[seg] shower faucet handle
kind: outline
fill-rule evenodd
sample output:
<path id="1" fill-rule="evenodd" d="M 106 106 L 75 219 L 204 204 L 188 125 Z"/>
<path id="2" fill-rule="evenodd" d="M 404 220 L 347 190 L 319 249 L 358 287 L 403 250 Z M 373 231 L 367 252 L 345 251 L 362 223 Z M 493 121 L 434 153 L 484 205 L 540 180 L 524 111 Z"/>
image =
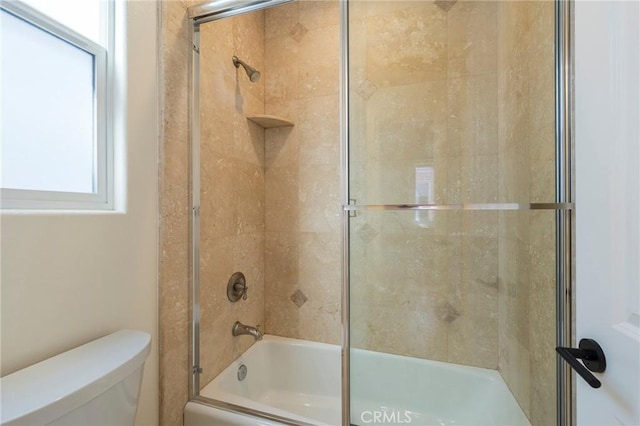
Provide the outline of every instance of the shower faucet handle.
<path id="1" fill-rule="evenodd" d="M 242 298 L 243 300 L 247 300 L 248 294 L 248 286 L 245 284 L 236 283 L 235 285 L 234 283 L 234 289 L 236 292 L 240 292 L 242 294 Z"/>
<path id="2" fill-rule="evenodd" d="M 248 294 L 248 288 L 244 274 L 241 272 L 235 272 L 230 278 L 228 282 L 227 289 L 227 295 L 228 299 L 232 302 L 236 302 L 242 298 L 243 300 L 247 300 Z"/>

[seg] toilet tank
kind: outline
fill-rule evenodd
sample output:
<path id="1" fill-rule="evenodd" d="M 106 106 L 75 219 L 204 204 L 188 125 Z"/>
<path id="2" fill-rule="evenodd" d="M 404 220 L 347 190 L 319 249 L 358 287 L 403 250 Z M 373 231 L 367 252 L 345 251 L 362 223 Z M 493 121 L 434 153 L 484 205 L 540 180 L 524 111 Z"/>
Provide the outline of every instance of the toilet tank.
<path id="1" fill-rule="evenodd" d="M 144 362 L 150 351 L 151 335 L 139 331 L 121 330 L 1 378 L 0 383 L 0 426 L 73 425 L 110 426 L 119 425 L 134 425 Z"/>

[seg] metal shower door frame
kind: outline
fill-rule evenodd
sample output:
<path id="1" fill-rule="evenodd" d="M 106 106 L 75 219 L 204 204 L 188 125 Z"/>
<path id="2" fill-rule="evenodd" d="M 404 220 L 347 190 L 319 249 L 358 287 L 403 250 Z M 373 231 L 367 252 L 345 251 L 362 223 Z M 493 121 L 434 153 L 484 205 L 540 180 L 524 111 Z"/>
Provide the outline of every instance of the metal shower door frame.
<path id="1" fill-rule="evenodd" d="M 349 17 L 348 0 L 340 0 L 341 84 L 341 196 L 343 208 L 342 223 L 343 242 L 342 335 L 342 386 L 343 426 L 350 426 L 350 357 L 349 296 L 350 291 L 349 268 L 349 213 L 358 211 L 447 210 L 486 210 L 501 211 L 554 210 L 556 217 L 556 346 L 571 346 L 575 343 L 573 298 L 574 278 L 574 226 L 575 206 L 573 198 L 574 179 L 573 174 L 573 105 L 572 8 L 574 0 L 555 0 L 554 44 L 555 74 L 555 202 L 522 204 L 512 203 L 441 205 L 433 204 L 407 204 L 359 205 L 350 203 L 349 186 L 349 104 L 348 100 L 349 86 Z M 556 395 L 557 425 L 566 426 L 575 425 L 575 395 L 572 371 L 558 356 L 556 362 Z"/>
<path id="2" fill-rule="evenodd" d="M 188 8 L 188 18 L 192 24 L 191 45 L 190 103 L 189 110 L 191 171 L 190 175 L 191 231 L 191 247 L 190 256 L 191 280 L 190 291 L 191 313 L 189 359 L 191 365 L 189 379 L 189 400 L 195 402 L 222 410 L 256 417 L 277 422 L 286 425 L 299 425 L 299 423 L 291 419 L 206 397 L 200 395 L 200 375 L 202 371 L 200 360 L 200 324 L 201 320 L 199 263 L 200 255 L 200 88 L 200 25 L 209 22 L 241 14 L 264 9 L 288 2 L 293 0 L 214 0 L 214 1 Z"/>
<path id="3" fill-rule="evenodd" d="M 539 209 L 556 211 L 556 342 L 558 346 L 570 346 L 573 342 L 573 226 L 574 206 L 573 202 L 572 97 L 571 11 L 573 0 L 555 0 L 555 99 L 556 121 L 555 143 L 556 149 L 556 203 L 518 204 L 472 204 L 450 205 L 414 204 L 392 205 L 350 205 L 349 191 L 349 0 L 338 0 L 340 4 L 340 191 L 342 209 L 341 227 L 342 237 L 342 261 L 341 306 L 342 328 L 341 346 L 342 362 L 342 426 L 350 426 L 350 342 L 349 219 L 351 211 L 410 210 L 532 210 Z M 192 320 L 190 329 L 191 339 L 190 351 L 191 371 L 189 378 L 189 400 L 227 411 L 249 415 L 290 425 L 299 424 L 294 420 L 200 396 L 200 283 L 199 268 L 200 246 L 200 135 L 199 75 L 200 65 L 200 24 L 240 14 L 268 8 L 294 0 L 215 0 L 208 3 L 188 8 L 189 19 L 192 25 L 192 36 L 190 88 L 191 96 L 189 115 L 191 134 L 190 142 L 191 156 L 191 203 L 192 213 L 191 236 L 191 281 L 190 292 Z M 558 359 L 557 368 L 557 413 L 558 425 L 575 425 L 574 389 L 571 371 Z"/>

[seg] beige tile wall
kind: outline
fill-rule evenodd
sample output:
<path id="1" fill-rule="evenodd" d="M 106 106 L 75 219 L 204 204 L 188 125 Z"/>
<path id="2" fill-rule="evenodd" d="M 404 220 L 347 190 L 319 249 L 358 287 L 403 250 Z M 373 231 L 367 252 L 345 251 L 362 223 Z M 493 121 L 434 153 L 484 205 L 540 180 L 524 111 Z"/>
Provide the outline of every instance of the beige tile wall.
<path id="1" fill-rule="evenodd" d="M 554 5 L 552 1 L 500 2 L 498 8 L 498 57 L 500 173 L 500 186 L 499 197 L 501 201 L 550 202 L 554 199 Z M 556 397 L 555 382 L 555 224 L 553 211 L 500 213 L 499 222 L 499 370 L 524 411 L 534 425 L 555 424 Z"/>
<path id="2" fill-rule="evenodd" d="M 435 176 L 433 203 L 496 202 L 498 197 L 497 18 L 497 3 L 459 1 L 447 13 L 432 2 L 351 2 L 350 26 L 351 93 L 352 195 L 360 203 L 380 204 L 426 202 L 415 198 L 417 167 L 432 167 Z M 498 253 L 497 214 L 492 212 L 448 212 L 394 213 L 362 213 L 351 221 L 352 337 L 354 345 L 375 350 L 489 368 L 498 368 Z"/>
<path id="3" fill-rule="evenodd" d="M 265 301 L 266 331 L 271 334 L 338 344 L 340 336 L 340 241 L 339 138 L 339 52 L 338 1 L 332 0 L 295 2 L 267 10 L 265 14 L 265 113 L 288 117 L 297 124 L 292 128 L 266 130 L 265 139 Z"/>
<path id="4" fill-rule="evenodd" d="M 201 25 L 200 118 L 201 133 L 200 156 L 200 206 L 200 293 L 201 315 L 200 334 L 201 384 L 202 388 L 255 342 L 250 336 L 232 336 L 231 329 L 236 320 L 252 326 L 264 325 L 264 257 L 265 235 L 264 223 L 265 195 L 264 150 L 264 129 L 248 120 L 247 116 L 264 113 L 264 15 L 261 11 L 214 21 Z M 226 290 L 229 278 L 236 271 L 244 273 L 249 288 L 247 299 L 232 303 L 227 299 Z M 234 55 L 263 73 L 263 77 L 257 82 L 252 83 L 242 68 L 236 69 L 231 59 Z"/>
<path id="5" fill-rule="evenodd" d="M 415 167 L 434 167 L 435 203 L 484 202 L 551 202 L 554 194 L 553 2 L 503 2 L 459 1 L 447 12 L 428 2 L 352 2 L 350 20 L 352 196 L 362 203 L 415 203 Z M 499 369 L 533 425 L 553 424 L 555 409 L 554 337 L 555 330 L 553 213 L 432 212 L 415 217 L 414 213 L 363 213 L 351 221 L 352 341 L 356 346 L 400 354 Z M 419 226 L 428 217 L 429 227 Z"/>
<path id="6" fill-rule="evenodd" d="M 201 334 L 202 386 L 253 343 L 249 337 L 232 337 L 230 331 L 235 319 L 250 324 L 262 324 L 268 333 L 338 343 L 340 330 L 339 313 L 340 276 L 339 271 L 338 110 L 338 22 L 337 1 L 298 2 L 277 9 L 217 21 L 201 26 L 201 178 L 201 289 L 202 315 Z M 186 6 L 195 2 L 162 1 L 162 55 L 160 67 L 162 85 L 161 250 L 160 302 L 161 322 L 161 422 L 167 425 L 182 424 L 182 411 L 188 397 L 189 279 L 189 125 L 190 25 L 186 18 Z M 286 115 L 297 123 L 295 127 L 265 131 L 245 119 L 248 112 Z M 250 288 L 248 301 L 232 304 L 226 299 L 225 289 L 229 275 L 238 270 L 245 273 Z M 235 54 L 262 72 L 261 82 L 252 85 L 242 70 L 236 70 L 230 59 Z M 270 298 L 265 299 L 265 277 Z M 265 319 L 265 304 L 270 315 Z"/>
<path id="7" fill-rule="evenodd" d="M 160 377 L 160 421 L 162 425 L 181 425 L 184 406 L 188 398 L 189 350 L 189 253 L 190 249 L 189 242 L 189 130 L 188 123 L 191 28 L 186 18 L 186 8 L 181 1 L 163 1 L 161 5 L 160 43 L 161 51 L 159 68 L 161 101 L 160 105 L 162 118 L 160 151 L 160 222 L 159 329 Z"/>
<path id="8" fill-rule="evenodd" d="M 496 368 L 496 349 L 490 342 L 497 342 L 497 260 L 496 226 L 487 227 L 481 224 L 495 222 L 495 212 L 470 212 L 462 214 L 447 212 L 434 212 L 434 222 L 443 224 L 428 228 L 417 227 L 414 212 L 362 213 L 352 221 L 351 243 L 352 287 L 352 343 L 358 347 L 435 360 Z"/>
<path id="9" fill-rule="evenodd" d="M 244 73 L 237 72 L 230 59 L 234 53 L 259 69 L 264 69 L 264 13 L 231 18 L 202 26 L 201 77 L 201 159 L 201 283 L 202 288 L 201 359 L 204 372 L 201 380 L 204 385 L 254 342 L 247 337 L 231 338 L 231 326 L 236 319 L 249 324 L 264 324 L 264 256 L 264 130 L 246 121 L 245 112 L 264 113 L 264 81 L 252 85 Z M 162 1 L 162 55 L 160 67 L 162 87 L 161 213 L 160 329 L 161 379 L 161 423 L 167 425 L 182 424 L 183 408 L 188 399 L 189 351 L 189 284 L 190 280 L 189 169 L 189 130 L 188 125 L 191 28 L 186 18 L 186 5 L 179 1 Z M 250 287 L 249 300 L 233 305 L 226 299 L 226 282 L 235 270 L 244 271 Z"/>

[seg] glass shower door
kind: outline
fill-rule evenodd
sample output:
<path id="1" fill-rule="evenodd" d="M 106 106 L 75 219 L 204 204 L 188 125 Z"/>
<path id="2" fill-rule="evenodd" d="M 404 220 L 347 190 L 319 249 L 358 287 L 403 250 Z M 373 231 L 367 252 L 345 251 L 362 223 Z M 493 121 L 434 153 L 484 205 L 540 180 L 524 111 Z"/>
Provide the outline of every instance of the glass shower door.
<path id="1" fill-rule="evenodd" d="M 350 407 L 352 424 L 394 424 L 547 425 L 556 423 L 556 210 L 535 203 L 555 203 L 554 28 L 554 2 L 494 2 L 450 1 L 349 1 L 349 198 L 356 201 L 349 223 L 350 291 Z"/>

